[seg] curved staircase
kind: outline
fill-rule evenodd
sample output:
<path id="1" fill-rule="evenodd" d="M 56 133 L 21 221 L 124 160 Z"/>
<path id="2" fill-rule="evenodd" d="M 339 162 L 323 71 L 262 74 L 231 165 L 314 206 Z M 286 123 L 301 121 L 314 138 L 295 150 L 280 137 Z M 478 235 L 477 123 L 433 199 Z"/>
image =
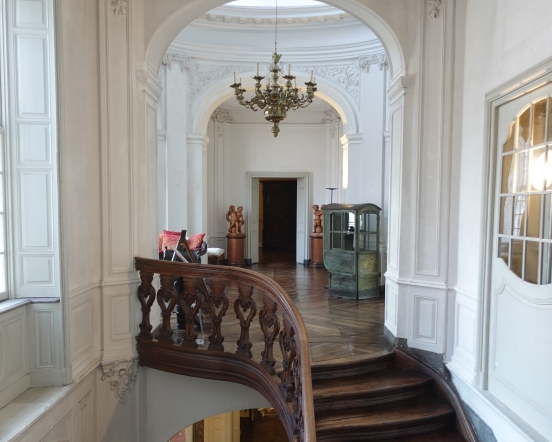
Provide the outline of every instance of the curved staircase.
<path id="1" fill-rule="evenodd" d="M 451 388 L 431 369 L 399 349 L 393 352 L 368 359 L 346 360 L 334 363 L 313 365 L 312 371 L 316 434 L 316 441 L 380 441 L 415 442 L 427 441 L 438 442 L 476 441 L 477 439 L 463 409 Z"/>

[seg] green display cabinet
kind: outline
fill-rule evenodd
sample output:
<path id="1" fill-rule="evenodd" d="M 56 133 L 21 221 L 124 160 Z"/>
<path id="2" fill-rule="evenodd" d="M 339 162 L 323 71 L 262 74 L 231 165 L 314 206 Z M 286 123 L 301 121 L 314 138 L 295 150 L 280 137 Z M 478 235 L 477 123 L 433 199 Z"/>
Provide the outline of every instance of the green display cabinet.
<path id="1" fill-rule="evenodd" d="M 380 257 L 379 245 L 380 227 L 380 217 L 381 209 L 373 204 L 330 204 L 322 207 L 324 219 L 323 238 L 324 247 L 323 254 L 324 264 L 329 273 L 330 279 L 330 293 L 336 296 L 353 299 L 366 299 L 380 296 Z"/>

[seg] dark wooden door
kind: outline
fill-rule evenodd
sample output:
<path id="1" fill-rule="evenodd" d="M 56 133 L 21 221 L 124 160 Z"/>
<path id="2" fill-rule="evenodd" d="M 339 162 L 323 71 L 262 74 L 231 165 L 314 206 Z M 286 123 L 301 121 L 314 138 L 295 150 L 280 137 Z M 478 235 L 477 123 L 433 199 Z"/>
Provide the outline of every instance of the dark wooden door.
<path id="1" fill-rule="evenodd" d="M 263 248 L 275 250 L 296 250 L 297 184 L 296 180 L 292 181 L 263 181 Z"/>

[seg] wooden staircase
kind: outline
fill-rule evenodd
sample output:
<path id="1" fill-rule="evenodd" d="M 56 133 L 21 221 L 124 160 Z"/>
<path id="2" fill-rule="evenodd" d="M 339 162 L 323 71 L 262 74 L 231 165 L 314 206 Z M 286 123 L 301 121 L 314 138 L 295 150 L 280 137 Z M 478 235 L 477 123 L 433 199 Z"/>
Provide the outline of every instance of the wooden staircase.
<path id="1" fill-rule="evenodd" d="M 380 441 L 415 442 L 427 441 L 438 442 L 477 441 L 475 434 L 453 390 L 431 369 L 398 348 L 394 352 L 371 358 L 351 359 L 335 363 L 312 365 L 312 371 L 316 434 L 317 441 Z"/>

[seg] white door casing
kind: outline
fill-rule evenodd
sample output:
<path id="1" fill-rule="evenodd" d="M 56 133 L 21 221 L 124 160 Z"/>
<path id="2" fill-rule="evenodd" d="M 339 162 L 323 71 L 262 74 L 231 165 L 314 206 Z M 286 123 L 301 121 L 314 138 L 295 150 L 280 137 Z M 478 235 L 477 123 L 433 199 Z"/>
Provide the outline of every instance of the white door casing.
<path id="1" fill-rule="evenodd" d="M 497 107 L 495 117 L 495 154 L 491 161 L 496 161 L 496 171 L 493 201 L 492 243 L 491 252 L 489 343 L 488 368 L 488 388 L 491 393 L 538 432 L 548 439 L 552 439 L 552 398 L 549 393 L 552 389 L 552 378 L 548 375 L 552 360 L 552 284 L 537 285 L 526 281 L 534 278 L 529 273 L 531 254 L 529 247 L 543 244 L 540 255 L 536 255 L 540 261 L 543 257 L 543 250 L 547 243 L 547 239 L 542 239 L 543 221 L 532 226 L 540 230 L 540 241 L 529 233 L 534 213 L 530 206 L 536 201 L 540 204 L 541 216 L 545 208 L 544 200 L 552 191 L 536 191 L 528 182 L 536 169 L 532 157 L 542 143 L 534 142 L 535 147 L 523 152 L 505 155 L 508 159 L 503 167 L 503 147 L 507 142 L 519 144 L 519 149 L 513 147 L 515 152 L 524 149 L 524 137 L 529 144 L 532 139 L 511 123 L 523 115 L 531 117 L 534 110 L 525 113 L 533 104 L 552 94 L 552 85 L 548 84 L 517 97 L 513 97 Z M 528 167 L 528 179 L 514 178 L 523 175 L 524 167 Z M 527 186 L 528 192 L 519 192 L 522 185 Z M 521 184 L 513 189 L 512 179 Z M 501 210 L 506 213 L 511 212 L 511 217 L 501 214 Z M 502 185 L 504 175 L 506 192 Z M 508 162 L 512 156 L 512 166 Z M 533 127 L 531 119 L 529 127 Z M 547 138 L 552 139 L 552 133 Z"/>

